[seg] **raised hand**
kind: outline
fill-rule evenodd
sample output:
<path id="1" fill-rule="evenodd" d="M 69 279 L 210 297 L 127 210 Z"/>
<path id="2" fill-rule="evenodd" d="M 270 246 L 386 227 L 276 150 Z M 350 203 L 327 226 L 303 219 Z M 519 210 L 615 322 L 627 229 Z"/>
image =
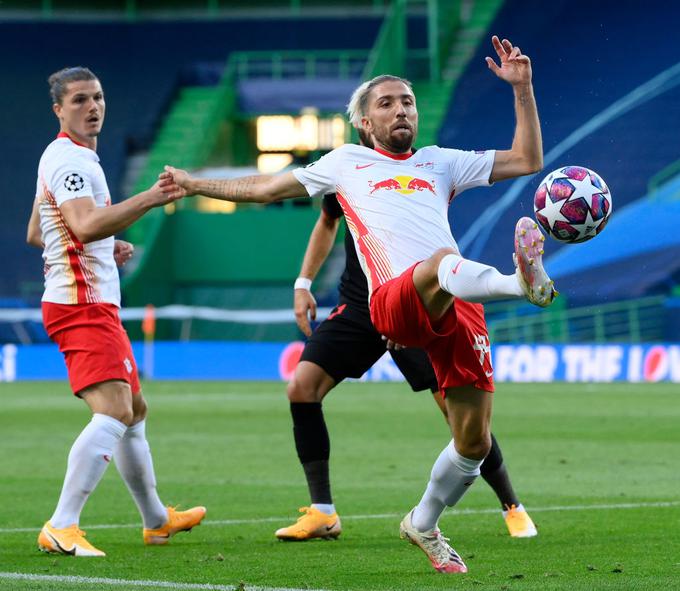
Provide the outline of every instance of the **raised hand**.
<path id="1" fill-rule="evenodd" d="M 495 34 L 492 38 L 492 43 L 500 61 L 500 68 L 491 56 L 485 58 L 489 69 L 500 78 L 512 85 L 530 84 L 532 79 L 532 74 L 531 63 L 529 57 L 522 54 L 519 46 L 513 46 L 509 40 L 505 39 L 501 41 Z"/>

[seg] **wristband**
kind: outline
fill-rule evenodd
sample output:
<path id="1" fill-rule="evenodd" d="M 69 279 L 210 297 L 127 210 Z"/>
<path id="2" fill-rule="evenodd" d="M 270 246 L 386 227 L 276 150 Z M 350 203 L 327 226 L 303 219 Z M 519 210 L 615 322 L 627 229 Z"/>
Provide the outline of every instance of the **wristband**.
<path id="1" fill-rule="evenodd" d="M 312 280 L 308 278 L 302 277 L 298 277 L 295 281 L 294 285 L 294 289 L 303 289 L 309 291 L 311 291 Z"/>

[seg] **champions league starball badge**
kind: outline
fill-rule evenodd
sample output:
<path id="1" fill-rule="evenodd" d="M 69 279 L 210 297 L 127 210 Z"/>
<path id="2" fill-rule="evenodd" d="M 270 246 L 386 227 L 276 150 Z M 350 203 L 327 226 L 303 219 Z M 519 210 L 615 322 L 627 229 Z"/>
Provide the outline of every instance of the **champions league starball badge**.
<path id="1" fill-rule="evenodd" d="M 64 183 L 65 188 L 69 191 L 74 192 L 81 190 L 84 186 L 84 179 L 77 173 L 69 173 L 66 177 Z"/>

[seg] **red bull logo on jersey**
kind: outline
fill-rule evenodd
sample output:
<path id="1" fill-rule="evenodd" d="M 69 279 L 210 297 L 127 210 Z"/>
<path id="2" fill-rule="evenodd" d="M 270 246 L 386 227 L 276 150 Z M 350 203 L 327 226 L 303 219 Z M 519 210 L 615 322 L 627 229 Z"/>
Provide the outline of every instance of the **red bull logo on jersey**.
<path id="1" fill-rule="evenodd" d="M 420 192 L 426 190 L 435 195 L 435 181 L 433 180 L 430 182 L 420 178 L 409 176 L 400 175 L 377 182 L 369 181 L 369 187 L 371 188 L 370 195 L 380 190 L 394 190 L 403 195 L 408 195 L 417 191 Z"/>

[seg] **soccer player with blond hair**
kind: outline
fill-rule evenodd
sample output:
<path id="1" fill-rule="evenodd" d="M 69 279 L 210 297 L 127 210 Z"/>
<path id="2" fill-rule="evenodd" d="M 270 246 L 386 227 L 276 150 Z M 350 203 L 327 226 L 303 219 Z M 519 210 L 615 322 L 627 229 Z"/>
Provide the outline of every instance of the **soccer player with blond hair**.
<path id="1" fill-rule="evenodd" d="M 294 284 L 294 311 L 298 326 L 308 339 L 287 388 L 296 451 L 305 476 L 311 503 L 299 509 L 302 514 L 294 524 L 276 530 L 275 537 L 288 541 L 303 541 L 316 538 L 336 538 L 342 533 L 342 525 L 333 500 L 329 465 L 331 446 L 323 408 L 324 398 L 345 378 L 359 378 L 383 356 L 386 349 L 414 392 L 429 390 L 448 423 L 447 410 L 439 389 L 434 371 L 425 351 L 417 348 L 402 348 L 388 341 L 377 332 L 370 319 L 367 281 L 361 267 L 350 231 L 346 227 L 344 241 L 345 267 L 340 280 L 338 303 L 326 319 L 313 331 L 309 321 L 316 318 L 317 305 L 311 289 L 312 283 L 332 249 L 343 213 L 335 194 L 323 195 L 320 215 L 310 235 L 299 275 Z M 491 449 L 480 468 L 482 477 L 493 490 L 500 502 L 502 515 L 510 535 L 516 538 L 534 537 L 539 532 L 515 492 L 497 440 L 491 432 Z M 357 128 L 361 145 L 372 147 L 372 143 L 362 130 L 357 98 L 365 94 L 369 81 L 356 88 L 348 107 L 349 122 Z"/>
<path id="2" fill-rule="evenodd" d="M 437 571 L 448 573 L 468 572 L 465 564 L 438 529 L 438 521 L 445 508 L 456 504 L 480 473 L 480 467 L 490 448 L 490 423 L 494 389 L 489 340 L 481 303 L 500 299 L 523 298 L 541 307 L 550 305 L 556 293 L 542 265 L 543 237 L 534 221 L 523 216 L 516 225 L 514 240 L 516 272 L 507 276 L 491 266 L 463 258 L 452 235 L 447 216 L 449 202 L 466 189 L 537 172 L 543 165 L 542 142 L 529 58 L 507 40 L 493 36 L 492 43 L 501 65 L 487 57 L 488 69 L 513 88 L 516 125 L 511 149 L 468 152 L 431 146 L 412 151 L 418 128 L 417 100 L 407 80 L 393 76 L 379 76 L 368 83 L 356 102 L 362 129 L 370 138 L 374 148 L 347 144 L 332 151 L 308 167 L 273 176 L 262 175 L 230 180 L 197 179 L 168 165 L 165 169 L 173 176 L 160 184 L 174 182 L 182 188 L 171 196 L 200 194 L 235 202 L 272 202 L 307 194 L 314 196 L 336 193 L 354 241 L 369 288 L 371 320 L 377 331 L 392 341 L 408 347 L 421 347 L 427 352 L 445 400 L 453 438 L 434 462 L 430 479 L 420 501 L 401 521 L 401 536 L 421 548 Z"/>

